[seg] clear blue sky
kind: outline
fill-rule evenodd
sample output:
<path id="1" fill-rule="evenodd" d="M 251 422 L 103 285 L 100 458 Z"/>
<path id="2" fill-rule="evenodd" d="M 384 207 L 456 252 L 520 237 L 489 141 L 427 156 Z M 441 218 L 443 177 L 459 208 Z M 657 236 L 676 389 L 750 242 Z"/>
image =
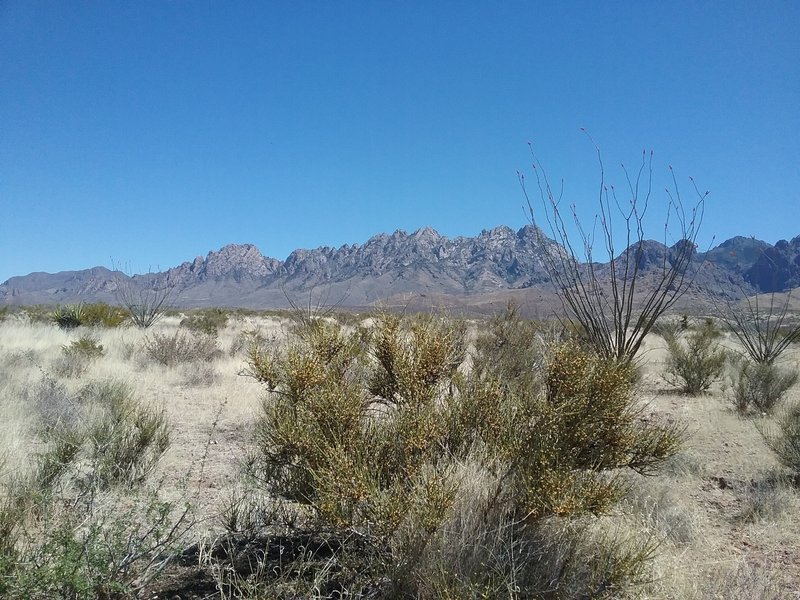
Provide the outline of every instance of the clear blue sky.
<path id="1" fill-rule="evenodd" d="M 0 1 L 0 282 L 13 275 L 124 263 L 135 271 L 169 267 L 232 242 L 256 244 L 264 254 L 282 259 L 293 249 L 361 243 L 377 232 L 431 226 L 447 236 L 470 235 L 503 223 L 518 228 L 526 223 L 516 172 L 530 163 L 527 142 L 532 140 L 552 179 L 565 178 L 566 196 L 586 219 L 595 213 L 598 173 L 593 149 L 579 129 L 586 126 L 603 150 L 611 180 L 623 184 L 619 163 L 635 164 L 644 148 L 656 151 L 656 189 L 662 189 L 672 163 L 689 198 L 688 175 L 711 192 L 702 241 L 749 234 L 771 242 L 800 235 L 800 2 L 554 2 L 550 8 L 538 2 L 72 2 Z M 658 238 L 660 206 L 653 204 L 652 237 Z"/>

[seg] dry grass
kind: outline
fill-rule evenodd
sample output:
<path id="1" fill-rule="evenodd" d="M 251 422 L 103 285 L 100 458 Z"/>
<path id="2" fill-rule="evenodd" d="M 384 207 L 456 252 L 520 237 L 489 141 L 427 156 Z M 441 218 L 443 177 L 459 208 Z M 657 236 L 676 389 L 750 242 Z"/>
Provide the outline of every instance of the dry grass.
<path id="1" fill-rule="evenodd" d="M 720 382 L 712 385 L 707 396 L 689 397 L 664 389 L 662 375 L 667 354 L 662 339 L 650 335 L 645 344 L 637 395 L 647 407 L 643 418 L 653 415 L 686 425 L 688 436 L 681 451 L 653 477 L 631 476 L 624 501 L 611 514 L 590 522 L 593 540 L 627 539 L 635 534 L 659 542 L 644 583 L 630 591 L 631 598 L 800 598 L 800 492 L 776 475 L 783 472 L 752 421 L 738 417 Z M 148 361 L 145 348 L 147 334 L 174 335 L 182 316 L 167 317 L 147 332 L 132 328 L 63 331 L 53 324 L 27 322 L 11 316 L 0 323 L 0 483 L 31 468 L 29 457 L 36 448 L 38 417 L 33 407 L 37 389 L 48 376 L 73 393 L 90 381 L 112 378 L 125 380 L 144 403 L 164 407 L 171 426 L 171 444 L 152 476 L 164 498 L 176 498 L 190 488 L 200 515 L 194 534 L 198 539 L 219 534 L 223 529 L 218 514 L 221 506 L 241 489 L 240 464 L 252 441 L 252 424 L 259 410 L 262 387 L 256 380 L 238 375 L 245 365 L 246 332 L 258 332 L 269 343 L 280 343 L 289 327 L 285 318 L 252 316 L 232 318 L 218 331 L 217 346 L 223 351 L 208 362 L 172 367 Z M 88 332 L 106 350 L 77 377 L 67 377 L 51 372 L 64 347 Z M 482 561 L 454 521 L 440 547 L 452 564 L 468 569 Z M 459 493 L 473 499 L 486 489 L 485 474 L 471 464 L 464 464 L 459 475 L 464 483 Z M 499 520 L 480 542 L 487 552 L 496 552 L 505 530 Z M 800 388 L 794 386 L 788 393 L 785 402 L 800 402 Z M 795 365 L 800 355 L 795 345 L 786 360 Z M 467 503 L 460 520 L 475 519 Z M 732 349 L 736 343 L 727 337 L 723 342 Z"/>

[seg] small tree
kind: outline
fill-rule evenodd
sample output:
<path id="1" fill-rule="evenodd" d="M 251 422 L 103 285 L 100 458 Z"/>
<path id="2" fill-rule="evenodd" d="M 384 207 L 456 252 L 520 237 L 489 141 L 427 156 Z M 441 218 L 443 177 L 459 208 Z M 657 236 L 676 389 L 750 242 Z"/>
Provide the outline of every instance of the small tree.
<path id="1" fill-rule="evenodd" d="M 707 192 L 701 194 L 690 177 L 698 199 L 688 212 L 684 206 L 674 173 L 670 167 L 673 189 L 666 189 L 668 201 L 664 233 L 664 246 L 668 241 L 670 219 L 677 221 L 679 240 L 669 251 L 665 251 L 655 275 L 645 287 L 642 270 L 648 243 L 645 237 L 644 220 L 652 195 L 653 171 L 653 152 L 649 156 L 643 151 L 641 165 L 633 176 L 623 165 L 629 196 L 627 203 L 621 201 L 614 186 L 606 184 L 604 166 L 599 147 L 592 141 L 597 153 L 600 170 L 599 200 L 600 210 L 591 233 L 587 233 L 579 221 L 574 203 L 569 207 L 584 251 L 576 251 L 576 245 L 568 233 L 563 211 L 563 182 L 560 191 L 555 192 L 531 145 L 532 165 L 549 230 L 554 240 L 563 247 L 563 251 L 544 253 L 544 263 L 566 313 L 583 327 L 588 342 L 601 356 L 629 364 L 635 357 L 645 337 L 659 317 L 675 304 L 686 291 L 692 280 L 689 268 L 695 255 L 696 241 L 703 218 Z M 594 261 L 595 233 L 598 222 L 604 248 L 610 259 L 607 276 L 602 272 L 603 266 Z M 530 216 L 545 247 L 548 241 L 538 224 L 523 173 L 518 173 Z M 621 236 L 627 249 L 617 256 L 616 243 L 619 238 L 613 225 L 616 219 L 622 220 Z"/>

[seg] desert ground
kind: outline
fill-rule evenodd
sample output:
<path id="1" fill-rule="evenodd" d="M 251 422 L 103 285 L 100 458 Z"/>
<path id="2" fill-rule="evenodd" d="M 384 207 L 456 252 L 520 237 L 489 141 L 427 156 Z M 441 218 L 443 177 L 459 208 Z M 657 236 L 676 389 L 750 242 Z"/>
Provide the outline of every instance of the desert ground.
<path id="1" fill-rule="evenodd" d="M 51 322 L 32 322 L 20 314 L 7 316 L 0 326 L 0 454 L 4 459 L 2 474 L 4 485 L 30 470 L 42 444 L 37 435 L 43 380 L 50 380 L 74 394 L 90 381 L 112 378 L 126 382 L 144 404 L 164 410 L 171 430 L 169 446 L 147 479 L 162 499 L 192 505 L 191 526 L 179 534 L 182 545 L 197 544 L 223 534 L 223 509 L 242 492 L 241 467 L 252 447 L 253 425 L 264 395 L 263 385 L 244 374 L 248 335 L 257 334 L 272 344 L 281 344 L 291 323 L 290 315 L 232 315 L 216 337 L 216 352 L 175 365 L 158 364 L 146 352 L 147 341 L 157 334 L 172 335 L 180 328 L 183 314 L 170 315 L 146 331 L 132 327 L 61 329 Z M 596 518 L 617 532 L 644 534 L 659 542 L 644 579 L 624 593 L 630 597 L 655 599 L 730 598 L 800 598 L 800 491 L 779 476 L 785 473 L 755 426 L 774 417 L 740 417 L 732 407 L 725 379 L 715 383 L 708 393 L 694 397 L 681 394 L 662 378 L 667 353 L 662 338 L 650 334 L 641 353 L 642 377 L 637 390 L 638 400 L 647 405 L 644 415 L 685 425 L 685 437 L 681 450 L 653 476 L 630 475 L 631 485 L 625 497 L 610 514 Z M 103 348 L 102 355 L 76 368 L 64 364 L 64 347 L 87 335 Z M 784 362 L 795 367 L 800 359 L 800 347 L 792 346 Z M 800 385 L 790 390 L 785 403 L 800 402 Z M 722 343 L 735 350 L 736 342 L 727 334 Z M 480 330 L 482 323 L 475 319 L 469 327 Z"/>

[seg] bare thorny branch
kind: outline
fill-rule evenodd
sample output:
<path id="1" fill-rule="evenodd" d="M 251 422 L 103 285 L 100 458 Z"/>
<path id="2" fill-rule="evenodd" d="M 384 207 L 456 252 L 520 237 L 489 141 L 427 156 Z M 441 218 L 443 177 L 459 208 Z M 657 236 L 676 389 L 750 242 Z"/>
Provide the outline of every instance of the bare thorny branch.
<path id="1" fill-rule="evenodd" d="M 674 190 L 666 189 L 668 202 L 664 228 L 664 253 L 660 269 L 648 288 L 642 285 L 642 269 L 646 245 L 644 221 L 652 196 L 653 172 L 653 152 L 643 152 L 641 162 L 634 176 L 622 165 L 630 197 L 627 207 L 620 199 L 614 186 L 606 183 L 604 163 L 599 147 L 587 134 L 596 151 L 600 174 L 598 196 L 600 208 L 590 234 L 582 227 L 574 203 L 569 208 L 583 248 L 582 256 L 577 253 L 564 220 L 562 204 L 564 189 L 563 180 L 557 195 L 531 144 L 532 166 L 548 229 L 554 239 L 564 251 L 544 252 L 544 262 L 566 314 L 582 326 L 589 342 L 601 355 L 629 364 L 635 357 L 645 337 L 659 317 L 675 304 L 687 290 L 697 272 L 690 274 L 688 268 L 695 254 L 697 236 L 703 219 L 707 192 L 701 193 L 690 179 L 698 198 L 688 215 L 679 190 L 674 172 L 670 169 Z M 547 248 L 544 232 L 537 222 L 534 207 L 526 186 L 524 174 L 517 172 L 526 201 L 528 213 L 543 246 Z M 599 233 L 610 261 L 608 265 L 609 277 L 604 277 L 593 257 L 595 238 Z M 621 220 L 625 249 L 618 257 L 615 246 L 619 233 L 614 230 L 614 219 Z M 669 227 L 671 216 L 677 220 L 679 241 L 669 250 Z"/>
<path id="2" fill-rule="evenodd" d="M 771 365 L 780 358 L 790 344 L 800 340 L 800 322 L 790 322 L 789 315 L 791 292 L 787 292 L 781 301 L 775 291 L 768 294 L 768 305 L 763 307 L 760 294 L 751 297 L 741 289 L 744 298 L 743 306 L 737 307 L 728 302 L 724 308 L 716 307 L 722 313 L 728 329 L 737 337 L 744 349 L 744 353 L 755 363 Z"/>
<path id="3" fill-rule="evenodd" d="M 167 277 L 160 282 L 138 284 L 129 277 L 126 281 L 118 277 L 117 284 L 116 298 L 128 311 L 132 322 L 137 326 L 144 329 L 151 327 L 163 317 L 176 295 L 176 284 Z"/>

